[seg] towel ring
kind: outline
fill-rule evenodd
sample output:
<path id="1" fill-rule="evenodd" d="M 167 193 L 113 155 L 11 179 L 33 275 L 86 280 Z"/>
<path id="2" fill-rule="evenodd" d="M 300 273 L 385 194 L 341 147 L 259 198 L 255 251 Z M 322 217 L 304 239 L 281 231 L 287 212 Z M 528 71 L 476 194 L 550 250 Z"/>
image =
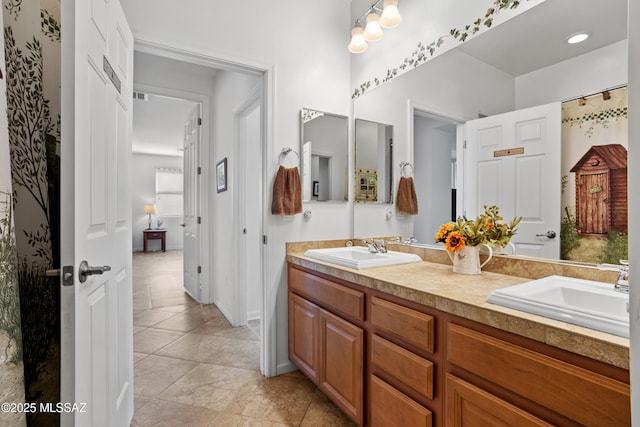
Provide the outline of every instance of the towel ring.
<path id="1" fill-rule="evenodd" d="M 282 160 L 283 160 L 291 153 L 295 154 L 298 159 L 298 165 L 300 162 L 300 157 L 298 153 L 294 150 L 290 148 L 283 148 L 280 154 L 280 157 L 279 164 L 282 165 Z"/>
<path id="2" fill-rule="evenodd" d="M 410 178 L 413 174 L 413 166 L 410 162 L 402 161 L 400 164 L 401 171 L 401 175 L 408 178 L 409 176 Z M 405 175 L 406 168 L 409 167 L 411 168 L 410 173 L 411 174 Z"/>

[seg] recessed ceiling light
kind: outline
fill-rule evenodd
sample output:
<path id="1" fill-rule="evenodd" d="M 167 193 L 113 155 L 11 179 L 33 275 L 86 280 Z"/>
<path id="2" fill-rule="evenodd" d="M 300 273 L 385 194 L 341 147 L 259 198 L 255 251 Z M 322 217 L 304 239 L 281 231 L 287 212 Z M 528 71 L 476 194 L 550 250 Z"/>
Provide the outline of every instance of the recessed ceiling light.
<path id="1" fill-rule="evenodd" d="M 568 38 L 567 42 L 570 44 L 576 44 L 581 42 L 587 39 L 590 36 L 586 33 L 576 33 Z"/>

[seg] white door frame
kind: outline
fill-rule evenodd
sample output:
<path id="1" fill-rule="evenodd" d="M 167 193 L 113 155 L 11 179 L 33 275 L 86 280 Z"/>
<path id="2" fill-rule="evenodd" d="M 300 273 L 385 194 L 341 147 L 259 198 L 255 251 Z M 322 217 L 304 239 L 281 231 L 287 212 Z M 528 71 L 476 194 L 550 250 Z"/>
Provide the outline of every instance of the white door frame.
<path id="1" fill-rule="evenodd" d="M 233 192 L 233 206 L 236 213 L 233 226 L 234 234 L 234 242 L 235 263 L 234 267 L 236 282 L 233 308 L 234 314 L 233 326 L 247 325 L 247 295 L 246 274 L 247 270 L 246 253 L 246 242 L 243 229 L 247 226 L 245 219 L 246 215 L 246 200 L 244 188 L 251 183 L 247 183 L 246 174 L 247 170 L 245 161 L 247 149 L 252 150 L 247 145 L 245 128 L 246 116 L 256 108 L 260 107 L 261 95 L 259 84 L 233 109 L 235 141 L 234 146 L 234 158 L 238 160 L 234 171 L 234 181 L 238 186 L 238 191 Z M 261 123 L 260 135 L 264 135 L 264 127 Z M 261 223 L 259 234 L 264 235 Z M 261 246 L 261 260 L 263 259 Z M 262 152 L 262 147 L 257 147 Z"/>
<path id="2" fill-rule="evenodd" d="M 414 162 L 414 115 L 419 115 L 436 120 L 449 122 L 456 125 L 456 181 L 457 185 L 456 190 L 456 217 L 464 215 L 464 171 L 465 167 L 464 142 L 464 125 L 468 119 L 460 116 L 441 111 L 434 107 L 409 99 L 408 104 L 409 111 L 408 118 L 409 139 L 411 142 L 409 145 L 409 158 Z"/>
<path id="3" fill-rule="evenodd" d="M 275 65 L 267 64 L 236 57 L 195 50 L 187 50 L 183 48 L 166 42 L 140 38 L 135 38 L 135 45 L 136 51 L 185 62 L 226 70 L 253 74 L 262 78 L 262 100 L 261 107 L 263 136 L 262 169 L 266 172 L 270 146 L 273 147 L 274 130 L 275 84 Z M 268 377 L 277 375 L 276 318 L 275 314 L 277 294 L 265 292 L 267 272 L 266 252 L 263 247 L 261 254 L 261 290 L 262 310 L 260 326 L 260 364 L 262 373 Z M 201 207 L 201 213 L 204 218 L 210 218 L 208 196 L 211 192 L 210 178 L 214 171 L 203 169 L 203 177 L 210 177 L 204 180 L 201 189 L 203 196 Z M 267 180 L 263 179 L 261 184 L 263 197 L 262 204 L 262 230 L 266 235 L 269 211 L 264 194 L 268 194 Z M 210 159 L 210 148 L 208 143 L 202 143 L 202 159 Z M 201 259 L 209 259 L 210 255 L 209 245 L 202 245 L 201 250 Z M 201 232 L 208 240 L 211 234 L 205 220 Z M 209 288 L 205 286 L 202 293 L 203 301 L 210 301 Z M 203 165 L 210 169 L 208 165 Z"/>

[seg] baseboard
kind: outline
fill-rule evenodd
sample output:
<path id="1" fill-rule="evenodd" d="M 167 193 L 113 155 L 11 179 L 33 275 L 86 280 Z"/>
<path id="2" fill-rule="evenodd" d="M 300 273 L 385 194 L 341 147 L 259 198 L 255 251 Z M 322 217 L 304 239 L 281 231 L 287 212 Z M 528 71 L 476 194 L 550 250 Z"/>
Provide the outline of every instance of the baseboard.
<path id="1" fill-rule="evenodd" d="M 247 321 L 258 320 L 260 320 L 261 316 L 260 315 L 260 311 L 256 311 L 254 312 L 248 312 L 247 315 Z"/>
<path id="2" fill-rule="evenodd" d="M 284 374 L 298 370 L 297 366 L 296 366 L 290 361 L 288 360 L 284 363 L 278 364 L 277 368 L 276 369 L 276 375 L 280 375 Z"/>

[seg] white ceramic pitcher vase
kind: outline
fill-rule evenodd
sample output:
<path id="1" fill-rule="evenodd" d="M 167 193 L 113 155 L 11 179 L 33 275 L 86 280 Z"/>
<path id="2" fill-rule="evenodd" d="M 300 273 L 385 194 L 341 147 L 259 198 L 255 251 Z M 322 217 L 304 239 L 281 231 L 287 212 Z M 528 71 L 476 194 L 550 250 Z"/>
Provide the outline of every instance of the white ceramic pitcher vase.
<path id="1" fill-rule="evenodd" d="M 447 252 L 453 264 L 453 272 L 456 273 L 474 275 L 481 274 L 481 268 L 485 266 L 491 259 L 493 254 L 492 248 L 486 244 L 481 244 L 477 246 L 466 246 L 460 250 L 455 252 L 447 251 Z M 487 247 L 488 257 L 481 265 L 479 257 L 479 246 Z"/>

